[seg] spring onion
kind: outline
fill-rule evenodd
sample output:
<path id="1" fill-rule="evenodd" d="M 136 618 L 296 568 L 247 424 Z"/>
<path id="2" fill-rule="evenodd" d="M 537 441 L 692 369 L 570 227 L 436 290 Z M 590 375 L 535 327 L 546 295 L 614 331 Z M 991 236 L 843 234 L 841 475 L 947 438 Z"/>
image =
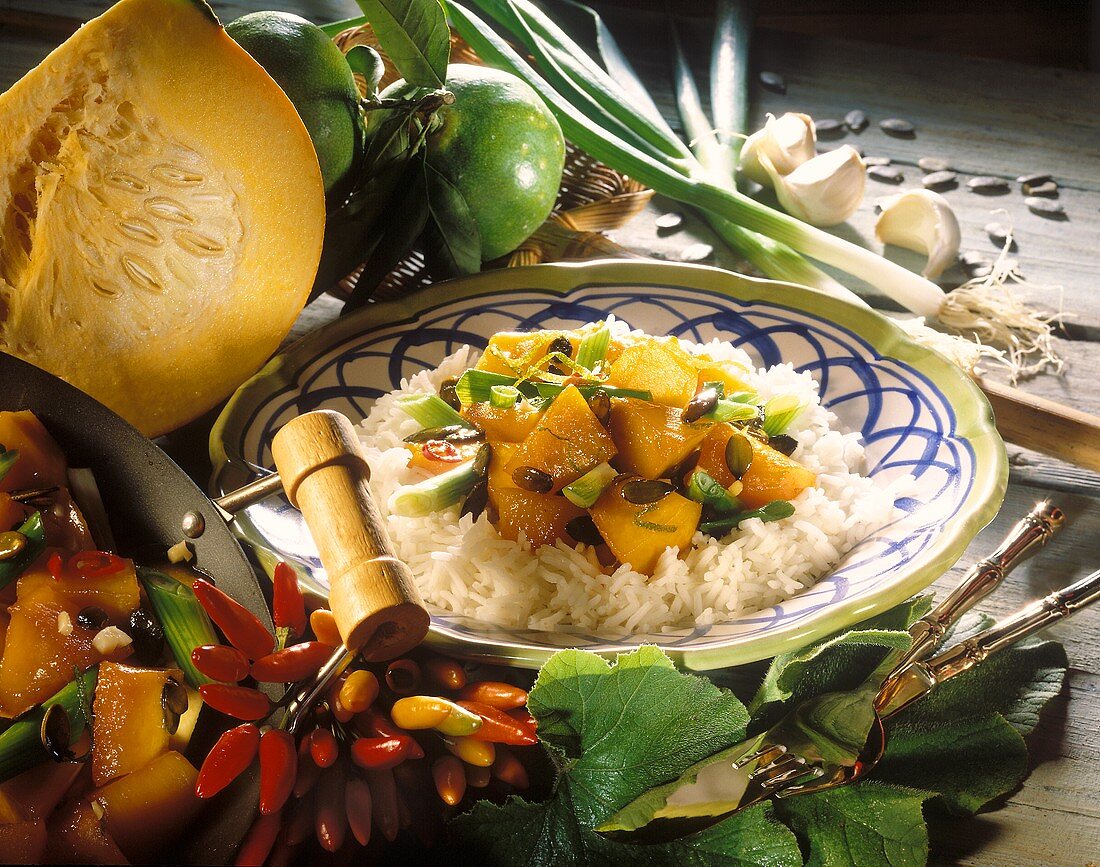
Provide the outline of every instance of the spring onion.
<path id="1" fill-rule="evenodd" d="M 784 433 L 795 419 L 802 411 L 804 407 L 801 401 L 793 395 L 782 395 L 769 399 L 764 406 L 764 414 L 763 429 L 770 436 L 778 436 Z"/>
<path id="2" fill-rule="evenodd" d="M 740 506 L 739 501 L 720 483 L 706 472 L 701 470 L 697 470 L 692 473 L 686 492 L 688 498 L 708 506 L 716 512 L 721 513 L 735 512 Z"/>
<path id="3" fill-rule="evenodd" d="M 88 468 L 69 468 L 67 472 L 68 485 L 71 496 L 84 517 L 93 540 L 100 550 L 109 551 L 117 549 L 107 512 L 93 472 Z"/>
<path id="4" fill-rule="evenodd" d="M 714 390 L 720 399 L 725 398 L 725 384 L 721 381 L 708 381 L 703 383 L 703 390 L 709 389 Z"/>
<path id="5" fill-rule="evenodd" d="M 455 385 L 455 390 L 460 402 L 464 407 L 472 404 L 491 401 L 492 391 L 493 386 L 514 386 L 527 396 L 535 396 L 537 392 L 531 383 L 520 383 L 517 377 L 471 368 L 464 372 Z"/>
<path id="6" fill-rule="evenodd" d="M 614 317 L 610 314 L 605 321 L 596 329 L 586 334 L 580 342 L 576 355 L 577 364 L 589 370 L 594 370 L 597 364 L 605 359 L 610 342 L 611 332 L 611 327 Z"/>
<path id="7" fill-rule="evenodd" d="M 733 515 L 711 521 L 700 522 L 699 528 L 702 532 L 717 536 L 723 535 L 749 519 L 758 518 L 766 523 L 781 520 L 789 517 L 795 513 L 794 507 L 790 502 L 783 500 L 775 500 L 760 508 L 739 512 Z"/>
<path id="8" fill-rule="evenodd" d="M 600 385 L 578 386 L 580 393 L 587 398 L 592 396 L 595 391 L 600 390 L 604 391 L 611 397 L 628 398 L 635 398 L 648 401 L 652 399 L 652 391 L 624 388 L 599 384 Z M 556 397 L 568 386 L 551 383 L 540 383 L 533 383 L 539 397 L 548 398 Z"/>
<path id="9" fill-rule="evenodd" d="M 491 407 L 505 409 L 514 407 L 521 396 L 519 389 L 511 385 L 494 385 L 490 387 L 490 397 L 489 402 Z"/>
<path id="10" fill-rule="evenodd" d="M 62 705 L 70 721 L 70 745 L 75 743 L 85 728 L 88 709 L 83 706 L 86 698 L 93 694 L 97 680 L 98 672 L 95 666 L 84 672 L 52 696 L 19 717 L 0 735 L 0 783 L 51 759 L 40 740 L 40 729 L 47 708 L 56 704 Z"/>
<path id="11" fill-rule="evenodd" d="M 0 481 L 4 478 L 8 472 L 16 462 L 19 456 L 18 450 L 12 449 L 6 449 L 0 445 Z"/>
<path id="12" fill-rule="evenodd" d="M 26 543 L 23 549 L 16 555 L 6 560 L 0 562 L 0 588 L 4 587 L 13 580 L 19 577 L 39 556 L 45 548 L 45 532 L 40 512 L 35 512 L 25 520 L 23 524 L 15 531 L 26 537 Z"/>
<path id="13" fill-rule="evenodd" d="M 433 428 L 467 424 L 460 414 L 441 398 L 433 394 L 415 394 L 398 398 L 396 402 L 399 408 L 425 428 Z"/>
<path id="14" fill-rule="evenodd" d="M 591 508 L 618 474 L 617 470 L 607 463 L 602 463 L 572 483 L 562 489 L 563 496 L 579 508 Z"/>
<path id="15" fill-rule="evenodd" d="M 180 581 L 152 568 L 139 566 L 136 571 L 143 588 L 163 629 L 165 638 L 177 663 L 189 684 L 195 688 L 214 682 L 196 669 L 191 658 L 192 651 L 199 646 L 220 643 L 208 616 L 189 587 Z"/>
<path id="16" fill-rule="evenodd" d="M 453 469 L 418 483 L 400 488 L 394 495 L 391 501 L 391 507 L 394 513 L 406 517 L 422 517 L 445 509 L 462 501 L 481 477 L 472 460 Z"/>
<path id="17" fill-rule="evenodd" d="M 755 420 L 759 415 L 759 410 L 756 405 L 728 399 L 719 399 L 712 410 L 700 417 L 700 420 L 719 422 L 743 422 Z"/>

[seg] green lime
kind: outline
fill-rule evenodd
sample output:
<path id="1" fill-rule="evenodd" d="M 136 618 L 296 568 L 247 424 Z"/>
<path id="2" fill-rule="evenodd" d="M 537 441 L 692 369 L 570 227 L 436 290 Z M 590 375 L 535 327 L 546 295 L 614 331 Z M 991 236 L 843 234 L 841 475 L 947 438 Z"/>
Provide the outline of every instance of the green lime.
<path id="1" fill-rule="evenodd" d="M 309 133 L 316 151 L 330 208 L 340 205 L 350 191 L 352 174 L 363 146 L 364 137 L 358 94 L 353 74 L 341 51 L 319 27 L 296 15 L 274 11 L 261 11 L 242 16 L 226 26 L 227 33 L 264 67 L 291 100 Z"/>
<path id="2" fill-rule="evenodd" d="M 513 251 L 549 216 L 558 195 L 565 155 L 564 139 L 557 120 L 530 86 L 508 72 L 473 65 L 453 64 L 448 67 L 447 88 L 454 94 L 455 102 L 439 110 L 440 126 L 427 141 L 427 158 L 432 166 L 449 178 L 463 196 L 477 224 L 481 240 L 483 260 L 492 260 Z M 411 88 L 399 81 L 386 90 L 385 96 L 407 95 Z"/>

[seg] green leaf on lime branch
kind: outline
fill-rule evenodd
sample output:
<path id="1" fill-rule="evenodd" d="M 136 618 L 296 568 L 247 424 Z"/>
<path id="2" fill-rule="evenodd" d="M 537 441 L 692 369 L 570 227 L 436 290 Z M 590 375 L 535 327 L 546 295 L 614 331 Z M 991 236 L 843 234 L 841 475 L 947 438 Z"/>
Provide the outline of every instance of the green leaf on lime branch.
<path id="1" fill-rule="evenodd" d="M 433 275 L 439 278 L 448 278 L 479 272 L 481 265 L 481 241 L 477 223 L 463 195 L 455 185 L 427 159 L 424 159 L 424 178 L 429 218 L 425 234 L 426 250 Z"/>
<path id="2" fill-rule="evenodd" d="M 398 71 L 409 83 L 441 89 L 446 79 L 450 50 L 450 34 L 441 0 L 356 0 L 372 27 L 380 44 Z"/>

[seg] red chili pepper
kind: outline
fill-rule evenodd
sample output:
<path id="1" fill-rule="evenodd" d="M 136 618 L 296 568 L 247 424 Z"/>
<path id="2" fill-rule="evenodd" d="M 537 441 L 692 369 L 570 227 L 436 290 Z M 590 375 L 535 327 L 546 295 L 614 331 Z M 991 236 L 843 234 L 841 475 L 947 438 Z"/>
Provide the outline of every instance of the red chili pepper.
<path id="1" fill-rule="evenodd" d="M 467 683 L 466 673 L 461 664 L 454 660 L 443 657 L 431 657 L 422 663 L 421 667 L 423 672 L 433 684 L 442 689 L 454 691 L 461 690 Z"/>
<path id="2" fill-rule="evenodd" d="M 538 720 L 530 711 L 526 706 L 523 706 L 506 712 L 511 717 L 521 723 L 528 726 L 537 732 L 538 726 Z"/>
<path id="3" fill-rule="evenodd" d="M 201 605 L 214 622 L 219 627 L 231 644 L 241 650 L 251 659 L 259 659 L 271 653 L 275 644 L 274 638 L 260 620 L 235 600 L 204 579 L 200 578 L 193 581 L 192 588 Z"/>
<path id="4" fill-rule="evenodd" d="M 367 723 L 369 730 L 382 737 L 399 739 L 405 743 L 408 758 L 416 760 L 424 758 L 425 753 L 418 741 L 406 731 L 397 726 L 386 714 L 372 708 L 367 713 Z"/>
<path id="5" fill-rule="evenodd" d="M 442 462 L 453 463 L 462 462 L 463 456 L 453 444 L 443 440 L 429 440 L 422 445 L 421 449 L 424 457 L 428 459 Z"/>
<path id="6" fill-rule="evenodd" d="M 47 560 L 47 569 L 51 575 L 55 580 L 59 580 L 63 577 L 64 565 L 61 555 L 54 551 Z"/>
<path id="7" fill-rule="evenodd" d="M 200 685 L 199 692 L 204 702 L 216 710 L 239 719 L 252 721 L 261 719 L 271 712 L 271 703 L 267 696 L 255 689 L 222 683 Z"/>
<path id="8" fill-rule="evenodd" d="M 313 730 L 309 737 L 309 745 L 310 753 L 314 763 L 320 768 L 327 768 L 334 764 L 339 756 L 339 744 L 331 731 L 318 727 Z"/>
<path id="9" fill-rule="evenodd" d="M 235 683 L 247 677 L 249 672 L 249 661 L 242 652 L 233 647 L 222 645 L 205 645 L 194 648 L 190 657 L 195 667 L 203 674 L 218 681 Z"/>
<path id="10" fill-rule="evenodd" d="M 274 845 L 282 826 L 282 817 L 281 812 L 273 812 L 268 814 L 262 814 L 254 821 L 237 852 L 234 863 L 238 867 L 262 867 Z"/>
<path id="11" fill-rule="evenodd" d="M 261 814 L 277 813 L 282 809 L 293 790 L 297 775 L 297 750 L 294 737 L 286 731 L 278 729 L 270 729 L 262 735 L 259 747 L 260 778 L 259 797 L 259 809 Z"/>
<path id="12" fill-rule="evenodd" d="M 348 780 L 345 789 L 345 807 L 350 828 L 355 839 L 361 846 L 365 846 L 369 843 L 372 823 L 372 798 L 369 785 L 363 780 L 354 777 Z"/>
<path id="13" fill-rule="evenodd" d="M 525 768 L 515 756 L 505 747 L 497 747 L 494 761 L 491 767 L 492 775 L 506 783 L 518 789 L 526 789 L 529 784 L 528 774 Z"/>
<path id="14" fill-rule="evenodd" d="M 367 778 L 372 798 L 373 815 L 375 823 L 385 839 L 391 842 L 396 838 L 400 824 L 400 820 L 396 786 L 392 770 L 367 771 Z"/>
<path id="15" fill-rule="evenodd" d="M 358 738 L 351 744 L 351 753 L 353 761 L 361 767 L 367 770 L 388 770 L 400 764 L 407 756 L 405 743 L 400 738 Z"/>
<path id="16" fill-rule="evenodd" d="M 97 551 L 84 551 L 71 556 L 66 565 L 66 570 L 87 579 L 105 577 L 121 571 L 126 568 L 127 561 L 109 552 Z"/>
<path id="17" fill-rule="evenodd" d="M 311 757 L 310 746 L 310 741 L 308 737 L 301 740 L 298 747 L 297 777 L 293 789 L 294 796 L 299 799 L 304 798 L 312 789 L 319 777 L 321 769 Z M 312 827 L 311 820 L 307 827 Z"/>
<path id="18" fill-rule="evenodd" d="M 525 746 L 536 744 L 539 740 L 536 731 L 515 719 L 504 712 L 483 703 L 470 701 L 458 701 L 460 706 L 478 715 L 482 721 L 481 727 L 470 736 L 476 739 L 489 742 Z"/>
<path id="19" fill-rule="evenodd" d="M 288 647 L 255 660 L 251 670 L 252 675 L 257 681 L 265 682 L 292 683 L 314 675 L 333 654 L 333 648 L 318 641 L 308 641 Z"/>
<path id="20" fill-rule="evenodd" d="M 527 692 L 521 688 L 502 682 L 482 681 L 469 684 L 460 691 L 459 698 L 466 701 L 478 702 L 505 711 L 525 705 L 528 697 Z"/>
<path id="21" fill-rule="evenodd" d="M 305 634 L 307 626 L 307 618 L 303 596 L 296 573 L 287 563 L 279 562 L 275 568 L 273 579 L 273 618 L 276 628 L 289 628 L 294 635 L 299 638 Z"/>
<path id="22" fill-rule="evenodd" d="M 315 827 L 317 838 L 322 848 L 329 852 L 336 852 L 343 845 L 348 825 L 348 821 L 345 803 L 345 766 L 340 764 L 324 771 L 319 782 L 316 800 Z"/>
<path id="23" fill-rule="evenodd" d="M 260 740 L 260 730 L 253 724 L 247 723 L 224 732 L 205 758 L 196 780 L 195 791 L 197 797 L 205 799 L 212 797 L 221 791 L 249 767 L 256 755 Z"/>
<path id="24" fill-rule="evenodd" d="M 288 844 L 295 846 L 305 841 L 313 833 L 314 821 L 314 794 L 310 792 L 303 797 L 298 798 L 293 802 L 291 814 L 286 824 L 284 835 Z"/>

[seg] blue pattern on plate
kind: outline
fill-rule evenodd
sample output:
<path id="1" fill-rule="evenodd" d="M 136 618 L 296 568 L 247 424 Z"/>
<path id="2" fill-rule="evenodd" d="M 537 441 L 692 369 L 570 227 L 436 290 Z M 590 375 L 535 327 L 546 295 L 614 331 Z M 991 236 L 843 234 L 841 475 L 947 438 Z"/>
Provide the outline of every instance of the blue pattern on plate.
<path id="1" fill-rule="evenodd" d="M 725 622 L 652 635 L 504 629 L 438 610 L 432 613 L 435 632 L 455 639 L 608 649 L 648 641 L 670 649 L 703 650 L 763 635 L 775 627 L 801 623 L 821 609 L 858 598 L 906 566 L 934 540 L 946 522 L 960 510 L 973 484 L 976 457 L 968 441 L 956 433 L 956 416 L 946 396 L 923 373 L 895 359 L 883 357 L 855 333 L 822 317 L 769 301 L 742 301 L 722 293 L 668 286 L 581 285 L 565 295 L 535 289 L 508 292 L 506 308 L 491 294 L 444 302 L 420 312 L 414 320 L 377 326 L 331 345 L 315 357 L 299 361 L 293 383 L 270 392 L 235 429 L 241 438 L 225 444 L 228 453 L 252 466 L 271 466 L 270 444 L 274 431 L 297 414 L 319 408 L 335 409 L 356 420 L 365 416 L 372 401 L 407 377 L 440 361 L 466 343 L 483 349 L 489 335 L 504 330 L 575 327 L 611 314 L 652 334 L 669 334 L 702 343 L 718 336 L 744 349 L 761 365 L 791 362 L 797 370 L 810 371 L 820 384 L 823 405 L 837 414 L 843 428 L 862 432 L 870 474 L 884 482 L 907 473 L 917 477 L 916 493 L 896 501 L 903 515 L 849 551 L 833 574 L 782 604 Z M 265 545 L 283 558 L 299 563 L 323 584 L 323 571 L 297 511 L 268 506 L 248 513 Z"/>

